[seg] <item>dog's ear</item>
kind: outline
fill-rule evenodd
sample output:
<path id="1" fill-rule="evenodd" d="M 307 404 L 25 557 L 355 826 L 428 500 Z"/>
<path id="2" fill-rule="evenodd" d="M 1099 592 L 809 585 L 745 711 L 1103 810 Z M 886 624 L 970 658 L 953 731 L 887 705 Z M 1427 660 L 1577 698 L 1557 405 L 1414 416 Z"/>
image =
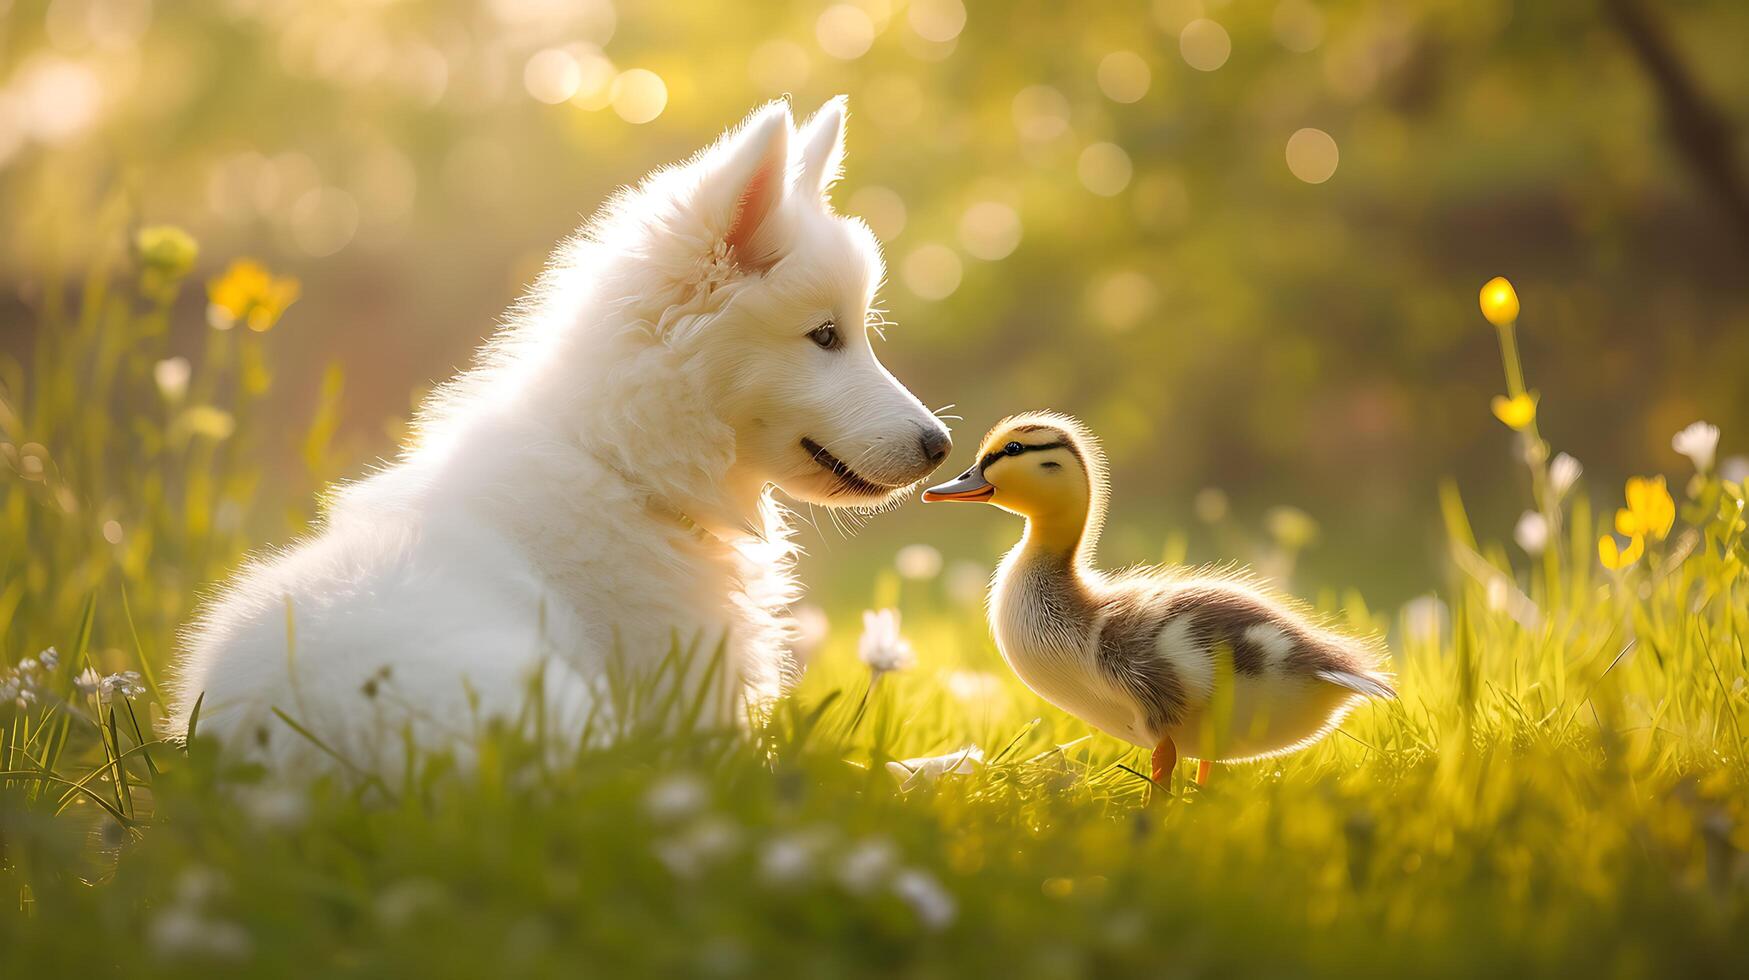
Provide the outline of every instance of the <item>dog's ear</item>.
<path id="1" fill-rule="evenodd" d="M 845 122 L 847 115 L 847 99 L 843 94 L 826 101 L 803 128 L 800 136 L 802 165 L 798 187 L 800 193 L 824 196 L 841 175 L 844 156 Z"/>
<path id="2" fill-rule="evenodd" d="M 700 199 L 714 228 L 723 229 L 722 235 L 739 266 L 761 272 L 780 258 L 786 244 L 780 221 L 776 220 L 786 193 L 792 123 L 786 103 L 776 101 L 754 111 L 738 129 L 729 135 L 708 155 L 707 170 L 700 187 Z"/>

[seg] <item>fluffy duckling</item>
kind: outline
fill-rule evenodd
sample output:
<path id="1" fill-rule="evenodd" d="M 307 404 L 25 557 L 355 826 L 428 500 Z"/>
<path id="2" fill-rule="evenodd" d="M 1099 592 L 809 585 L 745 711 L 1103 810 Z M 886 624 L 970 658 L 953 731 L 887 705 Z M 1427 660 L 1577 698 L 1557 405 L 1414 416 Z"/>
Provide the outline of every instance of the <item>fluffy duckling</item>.
<path id="1" fill-rule="evenodd" d="M 1075 419 L 1052 413 L 1027 413 L 998 422 L 981 443 L 977 463 L 954 480 L 926 490 L 923 500 L 990 503 L 1027 519 L 1022 541 L 1003 559 L 992 585 L 988 615 L 1001 654 L 1024 683 L 1043 698 L 1112 735 L 1152 751 L 1153 779 L 1166 786 L 1180 751 L 1200 761 L 1198 783 L 1208 778 L 1210 760 L 1241 761 L 1289 752 L 1323 737 L 1363 697 L 1396 697 L 1374 643 L 1343 635 L 1316 622 L 1302 607 L 1271 596 L 1250 579 L 1210 569 L 1138 568 L 1106 573 L 1093 568 L 1093 554 L 1103 523 L 1108 492 L 1106 463 L 1093 435 Z"/>

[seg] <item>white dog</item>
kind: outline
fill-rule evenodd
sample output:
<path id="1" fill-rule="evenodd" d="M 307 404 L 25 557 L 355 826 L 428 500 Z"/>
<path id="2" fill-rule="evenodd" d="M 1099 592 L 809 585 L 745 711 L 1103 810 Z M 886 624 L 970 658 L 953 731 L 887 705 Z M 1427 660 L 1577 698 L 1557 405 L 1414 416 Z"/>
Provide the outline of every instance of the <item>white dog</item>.
<path id="1" fill-rule="evenodd" d="M 786 520 L 770 489 L 825 506 L 875 507 L 892 501 L 932 471 L 951 449 L 948 430 L 877 361 L 866 324 L 884 271 L 877 242 L 861 221 L 835 214 L 825 195 L 841 169 L 846 105 L 836 98 L 797 130 L 784 103 L 766 105 L 702 153 L 619 194 L 557 252 L 543 277 L 471 369 L 439 390 L 422 410 L 417 437 L 396 463 L 333 494 L 318 534 L 251 564 L 231 581 L 187 630 L 170 728 L 181 735 L 199 698 L 198 729 L 279 769 L 318 771 L 339 764 L 396 771 L 409 735 L 422 748 L 466 738 L 482 720 L 522 713 L 539 674 L 549 723 L 581 734 L 584 718 L 600 718 L 605 680 L 617 660 L 648 674 L 677 646 L 724 654 L 711 717 L 723 723 L 780 691 L 795 671 L 786 651 L 793 587 Z"/>

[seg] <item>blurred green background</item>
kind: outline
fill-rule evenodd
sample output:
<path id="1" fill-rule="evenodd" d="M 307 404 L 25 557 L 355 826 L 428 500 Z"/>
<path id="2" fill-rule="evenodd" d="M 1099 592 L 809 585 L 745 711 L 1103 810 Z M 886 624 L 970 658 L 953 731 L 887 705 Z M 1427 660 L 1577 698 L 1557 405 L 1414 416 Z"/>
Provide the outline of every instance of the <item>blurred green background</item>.
<path id="1" fill-rule="evenodd" d="M 302 296 L 266 339 L 274 380 L 269 417 L 287 420 L 255 444 L 274 480 L 243 519 L 264 544 L 309 506 L 301 445 L 330 364 L 345 370 L 336 478 L 388 456 L 416 397 L 466 361 L 551 248 L 617 186 L 691 153 L 760 101 L 789 94 L 801 116 L 837 92 L 850 95 L 849 163 L 835 200 L 868 220 L 886 244 L 892 329 L 880 355 L 929 406 L 957 405 L 957 462 L 997 416 L 1040 406 L 1076 413 L 1105 437 L 1117 489 L 1108 561 L 1158 560 L 1178 527 L 1191 560 L 1254 559 L 1289 505 L 1321 525 L 1295 576 L 1301 589 L 1356 586 L 1384 605 L 1437 584 L 1436 480 L 1456 476 L 1484 536 L 1505 539 L 1527 490 L 1499 479 L 1515 443 L 1486 407 L 1502 386 L 1494 333 L 1475 311 L 1475 291 L 1492 275 L 1510 276 L 1524 300 L 1521 340 L 1545 438 L 1581 459 L 1601 497 L 1649 465 L 1682 474 L 1669 435 L 1699 417 L 1725 428 L 1724 455 L 1743 452 L 1749 415 L 1749 201 L 1740 132 L 1749 126 L 1749 3 L 1582 0 L 1019 2 L 610 3 L 606 0 L 206 0 L 0 0 L 0 354 L 29 365 L 37 309 L 72 291 L 97 255 L 125 253 L 117 221 L 182 224 L 201 242 L 200 280 L 244 254 L 303 280 Z M 817 602 L 859 604 L 902 546 L 928 541 L 970 589 L 1017 530 L 1001 515 L 906 506 L 849 540 L 826 523 L 801 535 Z M 172 349 L 198 361 L 205 341 L 204 291 L 189 289 L 174 312 Z"/>

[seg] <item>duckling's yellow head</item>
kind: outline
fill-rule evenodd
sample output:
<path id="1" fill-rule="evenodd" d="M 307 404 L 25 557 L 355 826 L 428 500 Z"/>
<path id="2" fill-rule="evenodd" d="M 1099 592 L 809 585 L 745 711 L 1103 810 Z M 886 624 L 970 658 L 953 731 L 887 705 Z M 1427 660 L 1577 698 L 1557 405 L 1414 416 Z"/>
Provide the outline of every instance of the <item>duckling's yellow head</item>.
<path id="1" fill-rule="evenodd" d="M 1005 419 L 990 430 L 979 447 L 977 462 L 954 480 L 928 489 L 922 494 L 925 501 L 987 502 L 1027 518 L 1072 520 L 1078 525 L 1102 517 L 1106 486 L 1106 466 L 1096 438 L 1080 422 L 1068 416 L 1049 412 L 1030 412 Z"/>

